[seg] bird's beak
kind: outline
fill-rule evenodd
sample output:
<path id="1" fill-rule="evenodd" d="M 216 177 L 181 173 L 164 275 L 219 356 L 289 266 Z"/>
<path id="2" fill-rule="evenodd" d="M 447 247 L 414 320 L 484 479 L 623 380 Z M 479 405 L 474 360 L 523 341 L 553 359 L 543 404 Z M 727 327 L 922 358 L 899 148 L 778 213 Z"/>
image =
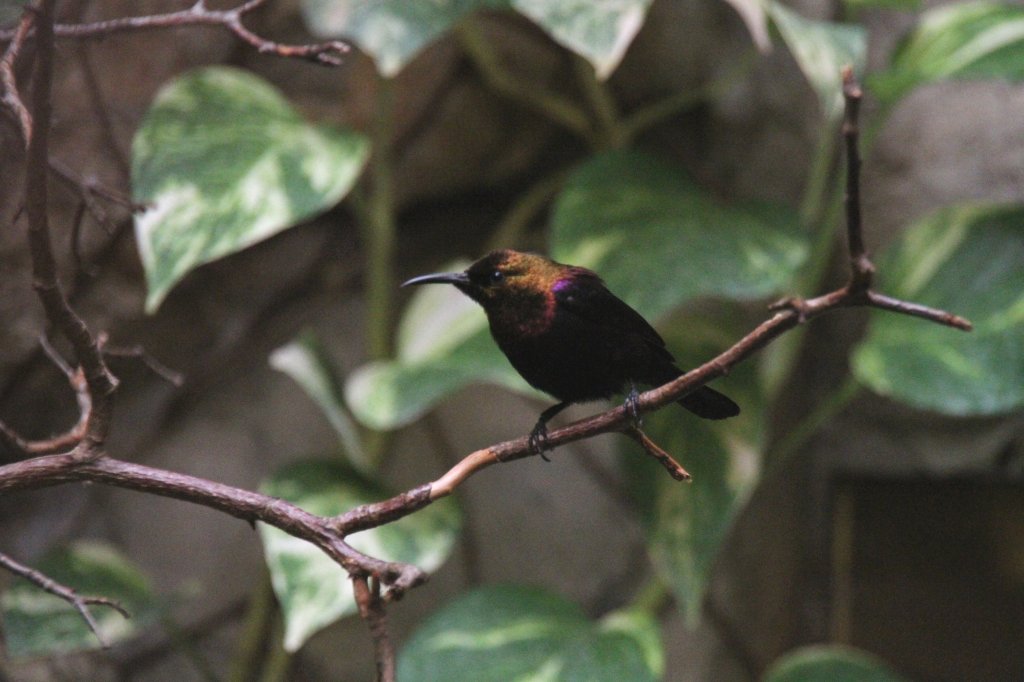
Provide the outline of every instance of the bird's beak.
<path id="1" fill-rule="evenodd" d="M 457 272 L 455 273 L 440 273 L 424 275 L 412 278 L 403 283 L 401 287 L 416 285 L 435 283 L 443 283 L 452 284 L 458 286 L 465 286 L 469 284 L 469 276 L 464 272 Z"/>

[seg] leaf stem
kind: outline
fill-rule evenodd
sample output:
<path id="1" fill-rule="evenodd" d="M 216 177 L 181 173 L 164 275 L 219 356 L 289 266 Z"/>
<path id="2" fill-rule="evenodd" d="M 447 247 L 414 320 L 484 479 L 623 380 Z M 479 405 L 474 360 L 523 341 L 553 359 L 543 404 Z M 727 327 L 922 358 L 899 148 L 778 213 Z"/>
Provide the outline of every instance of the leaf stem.
<path id="1" fill-rule="evenodd" d="M 504 68 L 487 39 L 482 35 L 477 20 L 469 16 L 458 25 L 456 33 L 464 50 L 488 86 L 499 94 L 542 114 L 550 120 L 589 141 L 593 138 L 590 119 L 573 101 L 538 87 L 537 84 L 519 81 Z"/>
<path id="2" fill-rule="evenodd" d="M 372 185 L 361 224 L 365 244 L 367 264 L 365 279 L 367 309 L 366 332 L 368 356 L 372 359 L 390 358 L 392 345 L 391 334 L 392 327 L 393 295 L 395 280 L 394 254 L 397 228 L 395 217 L 391 139 L 393 123 L 393 86 L 391 80 L 381 77 L 378 80 L 378 93 L 376 115 L 372 133 L 373 150 L 370 169 Z"/>

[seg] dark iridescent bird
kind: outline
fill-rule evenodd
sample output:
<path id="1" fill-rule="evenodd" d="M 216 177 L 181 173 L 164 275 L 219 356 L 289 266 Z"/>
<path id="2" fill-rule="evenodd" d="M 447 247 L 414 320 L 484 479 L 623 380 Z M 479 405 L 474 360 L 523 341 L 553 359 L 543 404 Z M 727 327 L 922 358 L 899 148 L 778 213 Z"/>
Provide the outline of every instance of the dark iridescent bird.
<path id="1" fill-rule="evenodd" d="M 543 411 L 530 436 L 531 444 L 537 453 L 543 450 L 547 422 L 570 404 L 608 398 L 616 394 L 629 393 L 627 402 L 636 398 L 636 384 L 659 386 L 683 374 L 660 336 L 642 316 L 608 290 L 599 276 L 586 268 L 561 264 L 539 255 L 499 249 L 473 263 L 466 271 L 425 275 L 408 280 L 402 286 L 436 283 L 452 284 L 484 308 L 494 340 L 520 375 L 532 386 L 557 398 L 561 402 Z M 701 418 L 722 419 L 737 415 L 740 407 L 724 394 L 704 386 L 678 400 L 681 405 Z"/>

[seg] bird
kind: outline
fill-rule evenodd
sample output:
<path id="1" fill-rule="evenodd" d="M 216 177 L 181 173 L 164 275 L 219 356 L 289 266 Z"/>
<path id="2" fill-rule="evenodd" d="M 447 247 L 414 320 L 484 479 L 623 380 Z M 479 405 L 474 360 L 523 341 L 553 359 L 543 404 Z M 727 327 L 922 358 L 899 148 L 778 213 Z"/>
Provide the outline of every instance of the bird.
<path id="1" fill-rule="evenodd" d="M 639 420 L 637 409 L 637 384 L 660 386 L 683 374 L 661 337 L 642 315 L 609 290 L 598 274 L 584 267 L 562 264 L 539 254 L 504 249 L 491 252 L 470 265 L 465 271 L 427 274 L 404 281 L 402 287 L 439 283 L 450 284 L 481 306 L 486 314 L 493 339 L 516 371 L 532 386 L 560 401 L 542 412 L 529 437 L 530 449 L 543 456 L 547 438 L 547 423 L 569 405 L 605 399 L 624 393 L 635 422 Z M 717 420 L 739 415 L 740 408 L 731 398 L 709 387 L 702 386 L 679 399 L 678 403 L 701 418 Z"/>

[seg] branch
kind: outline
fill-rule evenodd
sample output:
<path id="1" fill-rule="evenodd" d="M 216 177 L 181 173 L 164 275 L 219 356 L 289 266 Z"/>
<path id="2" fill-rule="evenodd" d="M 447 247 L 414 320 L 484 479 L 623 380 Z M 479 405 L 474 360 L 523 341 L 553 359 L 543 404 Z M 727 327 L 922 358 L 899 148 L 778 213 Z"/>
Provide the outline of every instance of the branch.
<path id="1" fill-rule="evenodd" d="M 871 289 L 874 266 L 867 255 L 862 236 L 859 185 L 860 160 L 858 148 L 860 87 L 854 79 L 851 69 L 844 69 L 844 96 L 846 104 L 843 131 L 848 156 L 846 197 L 847 215 L 847 241 L 850 254 L 850 276 L 846 286 L 812 299 L 786 298 L 768 307 L 774 314 L 718 356 L 668 383 L 639 395 L 636 407 L 639 414 L 647 413 L 679 400 L 683 396 L 720 377 L 787 331 L 824 314 L 848 307 L 870 307 L 913 316 L 969 332 L 972 327 L 968 320 L 948 312 L 886 296 Z M 476 451 L 468 455 L 435 481 L 388 500 L 356 508 L 339 517 L 340 524 L 358 519 L 360 526 L 367 528 L 393 521 L 425 505 L 421 496 L 426 492 L 429 502 L 448 496 L 471 475 L 498 462 L 506 462 L 535 455 L 526 436 Z M 684 468 L 634 426 L 634 415 L 623 405 L 600 414 L 580 420 L 548 433 L 547 444 L 552 448 L 608 432 L 621 432 L 637 441 L 679 481 L 690 478 Z M 416 492 L 415 505 L 404 497 Z"/>
<path id="2" fill-rule="evenodd" d="M 336 40 L 313 44 L 295 45 L 279 43 L 259 36 L 244 26 L 243 17 L 266 4 L 267 0 L 250 0 L 230 10 L 213 10 L 206 7 L 204 0 L 198 0 L 190 9 L 175 12 L 144 16 L 125 17 L 85 24 L 58 24 L 52 29 L 57 38 L 82 39 L 104 37 L 118 33 L 202 25 L 219 27 L 227 30 L 241 40 L 254 48 L 261 54 L 269 54 L 284 58 L 296 58 L 330 66 L 339 66 L 342 62 L 341 56 L 348 53 L 351 49 L 348 43 Z M 18 30 L 12 31 L 0 31 L 0 41 L 14 40 Z"/>
<path id="3" fill-rule="evenodd" d="M 214 509 L 251 523 L 260 521 L 315 545 L 353 576 L 371 576 L 387 588 L 384 600 L 398 599 L 409 589 L 426 581 L 426 573 L 414 566 L 377 559 L 361 553 L 345 542 L 345 537 L 361 529 L 355 524 L 338 523 L 336 518 L 317 516 L 281 499 L 200 478 L 119 460 L 106 455 L 87 462 L 73 452 L 66 454 L 42 456 L 0 467 L 0 495 L 13 490 L 37 489 L 73 482 L 93 482 L 186 501 Z M 406 501 L 410 508 L 418 508 L 407 494 Z"/>
<path id="4" fill-rule="evenodd" d="M 83 441 L 88 447 L 75 449 L 81 457 L 93 457 L 106 436 L 112 411 L 112 395 L 117 382 L 106 366 L 98 345 L 84 322 L 70 306 L 59 281 L 50 238 L 47 177 L 49 165 L 48 146 L 51 115 L 51 90 L 53 66 L 53 0 L 41 0 L 24 12 L 18 31 L 22 41 L 28 33 L 28 25 L 34 25 L 36 37 L 34 87 L 31 114 L 24 108 L 12 70 L 22 43 L 17 39 L 10 44 L 0 65 L 0 76 L 4 89 L 3 101 L 17 116 L 19 132 L 27 150 L 25 201 L 34 286 L 49 320 L 69 341 L 81 366 L 91 401 Z"/>
<path id="5" fill-rule="evenodd" d="M 396 677 L 395 662 L 395 651 L 387 627 L 387 618 L 384 604 L 380 597 L 379 583 L 375 581 L 370 586 L 365 576 L 355 576 L 353 580 L 354 595 L 360 615 L 367 624 L 374 643 L 377 673 L 377 682 L 395 682 Z"/>
<path id="6" fill-rule="evenodd" d="M 88 605 L 102 605 L 114 609 L 126 619 L 130 618 L 130 614 L 116 601 L 104 597 L 86 596 L 80 595 L 73 589 L 58 582 L 38 571 L 22 564 L 14 560 L 5 554 L 0 553 L 0 567 L 31 582 L 41 589 L 62 599 L 76 608 L 89 628 L 100 642 L 103 648 L 109 648 L 109 644 L 104 639 L 100 632 L 97 623 L 88 609 Z"/>

